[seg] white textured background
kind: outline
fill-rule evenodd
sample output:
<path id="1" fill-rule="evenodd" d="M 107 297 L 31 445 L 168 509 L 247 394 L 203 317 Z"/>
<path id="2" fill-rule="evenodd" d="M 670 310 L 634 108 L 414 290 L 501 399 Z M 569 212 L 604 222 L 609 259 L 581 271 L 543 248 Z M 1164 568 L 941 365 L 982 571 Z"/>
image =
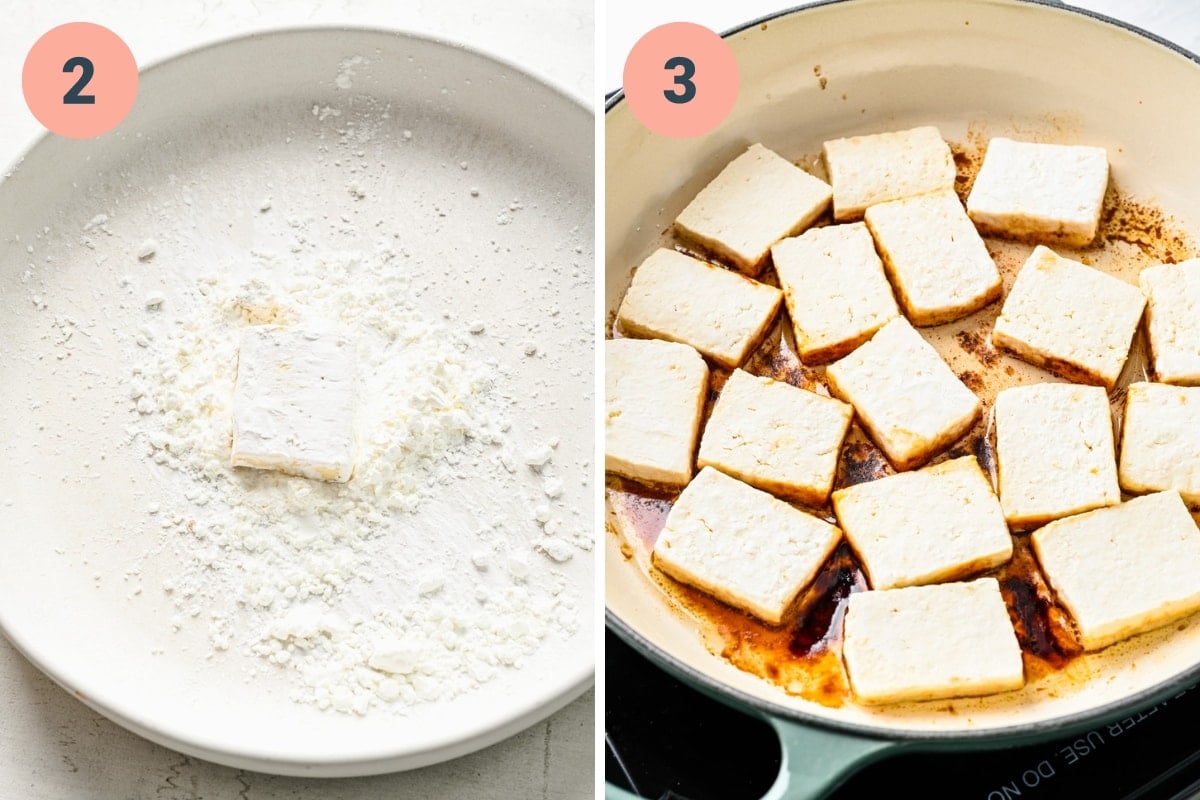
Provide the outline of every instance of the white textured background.
<path id="1" fill-rule="evenodd" d="M 0 800 L 220 800 L 238 798 L 245 800 L 377 800 L 455 798 L 503 798 L 545 800 L 589 798 L 594 795 L 594 695 L 591 691 L 546 721 L 502 743 L 457 760 L 416 771 L 369 778 L 319 781 L 247 773 L 189 758 L 141 739 L 99 716 L 54 685 L 0 638 Z M 589 103 L 594 93 L 594 16 L 592 0 L 321 0 L 59 0 L 43 3 L 0 1 L 0 168 L 9 165 L 43 131 L 23 103 L 20 75 L 26 52 L 45 31 L 68 21 L 92 21 L 113 29 L 127 42 L 139 64 L 155 61 L 187 48 L 255 30 L 306 25 L 360 25 L 404 29 L 464 43 L 512 62 Z"/>

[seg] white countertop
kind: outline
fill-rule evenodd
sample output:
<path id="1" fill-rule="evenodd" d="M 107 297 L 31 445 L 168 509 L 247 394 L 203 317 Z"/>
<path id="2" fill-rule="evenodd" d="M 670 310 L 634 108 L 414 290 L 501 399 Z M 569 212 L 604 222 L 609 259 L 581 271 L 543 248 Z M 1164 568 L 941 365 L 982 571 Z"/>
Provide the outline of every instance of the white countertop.
<path id="1" fill-rule="evenodd" d="M 378 800 L 398 798 L 583 798 L 595 795 L 594 692 L 589 692 L 547 720 L 499 744 L 457 760 L 410 772 L 367 778 L 318 781 L 249 773 L 189 758 L 143 739 L 108 721 L 60 690 L 0 637 L 0 799 L 161 798 L 168 800 L 279 799 Z M 0 110 L 0 166 L 9 165 L 43 131 L 23 102 L 19 77 L 26 53 L 40 35 L 66 21 L 92 21 L 113 29 L 126 41 L 140 64 L 156 61 L 190 47 L 257 30 L 310 25 L 356 25 L 410 30 L 465 44 L 506 59 L 588 103 L 594 93 L 594 8 L 590 0 L 508 0 L 501 4 L 467 0 L 189 0 L 166 2 L 62 0 L 42 4 L 0 0 Z"/>

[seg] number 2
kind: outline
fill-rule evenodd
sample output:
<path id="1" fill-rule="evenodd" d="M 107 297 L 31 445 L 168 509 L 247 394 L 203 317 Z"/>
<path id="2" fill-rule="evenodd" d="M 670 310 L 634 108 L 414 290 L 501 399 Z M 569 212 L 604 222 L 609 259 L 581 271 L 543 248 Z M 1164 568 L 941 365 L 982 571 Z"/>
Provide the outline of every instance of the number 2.
<path id="1" fill-rule="evenodd" d="M 675 75 L 673 82 L 679 89 L 674 91 L 664 90 L 663 94 L 669 102 L 677 104 L 684 104 L 692 100 L 696 94 L 696 87 L 692 79 L 695 75 L 696 66 L 692 60 L 683 56 L 677 56 L 670 59 L 665 63 L 664 68 L 668 70 L 682 69 L 681 73 Z"/>
<path id="2" fill-rule="evenodd" d="M 77 56 L 68 60 L 63 67 L 63 73 L 72 73 L 77 67 L 82 70 L 79 78 L 63 97 L 63 104 L 95 104 L 95 95 L 83 95 L 79 93 L 85 88 L 92 78 L 94 73 L 94 66 L 92 61 L 85 57 Z"/>

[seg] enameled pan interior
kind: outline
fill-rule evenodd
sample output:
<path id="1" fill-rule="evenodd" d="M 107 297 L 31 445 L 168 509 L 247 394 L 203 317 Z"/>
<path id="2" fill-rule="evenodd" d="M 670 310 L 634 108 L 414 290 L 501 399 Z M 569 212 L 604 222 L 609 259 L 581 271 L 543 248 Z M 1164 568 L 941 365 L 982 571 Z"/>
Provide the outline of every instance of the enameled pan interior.
<path id="1" fill-rule="evenodd" d="M 1185 54 L 1111 23 L 1051 5 L 987 0 L 950 4 L 925 0 L 897 3 L 862 0 L 808 8 L 750 25 L 729 37 L 741 70 L 740 98 L 726 123 L 707 136 L 680 141 L 653 136 L 617 100 L 606 118 L 606 308 L 610 322 L 634 267 L 657 245 L 672 242 L 667 232 L 681 208 L 725 163 L 751 143 L 759 141 L 807 167 L 825 139 L 933 124 L 965 153 L 978 155 L 991 135 L 1107 147 L 1114 191 L 1120 196 L 1128 232 L 1078 256 L 1133 283 L 1139 269 L 1157 260 L 1193 256 L 1189 231 L 1200 222 L 1200 165 L 1186 132 L 1200 121 L 1200 112 L 1185 100 L 1200 93 L 1200 67 Z M 1193 678 L 1200 663 L 1200 627 L 1193 618 L 1074 661 L 1069 669 L 1038 678 L 1021 691 L 982 698 L 868 708 L 848 702 L 835 708 L 799 698 L 712 655 L 695 621 L 677 608 L 644 569 L 636 547 L 621 547 L 622 508 L 610 503 L 606 550 L 606 601 L 611 625 L 664 663 L 711 690 L 779 715 L 876 735 L 932 737 L 987 737 L 1080 724 L 1163 694 Z M 960 323 L 924 331 L 958 371 L 975 370 L 986 402 L 1002 386 L 1053 378 L 1006 355 L 989 368 L 959 343 L 959 332 L 986 334 L 1000 307 L 998 303 Z M 1030 245 L 990 241 L 1008 288 Z M 1145 362 L 1133 357 L 1122 380 L 1140 379 Z"/>

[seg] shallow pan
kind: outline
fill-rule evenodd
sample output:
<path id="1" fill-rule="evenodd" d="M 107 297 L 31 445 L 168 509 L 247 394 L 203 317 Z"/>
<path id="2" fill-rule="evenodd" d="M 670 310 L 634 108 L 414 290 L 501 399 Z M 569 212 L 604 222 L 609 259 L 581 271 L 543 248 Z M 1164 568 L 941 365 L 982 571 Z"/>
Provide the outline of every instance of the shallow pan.
<path id="1" fill-rule="evenodd" d="M 635 266 L 659 244 L 673 245 L 670 224 L 689 199 L 746 145 L 759 141 L 807 167 L 818 169 L 822 140 L 934 123 L 954 145 L 964 183 L 968 184 L 989 136 L 1106 146 L 1113 169 L 1105 225 L 1098 243 L 1085 251 L 1063 251 L 1136 283 L 1136 271 L 1156 261 L 1184 259 L 1194 254 L 1187 226 L 1200 222 L 1200 162 L 1184 132 L 1200 121 L 1200 113 L 1186 99 L 1200 94 L 1200 70 L 1195 57 L 1152 36 L 1104 18 L 1049 3 L 984 0 L 965 2 L 850 0 L 804 7 L 746 25 L 726 35 L 741 68 L 740 96 L 729 118 L 708 136 L 685 140 L 658 138 L 640 125 L 619 96 L 609 103 L 606 120 L 606 308 L 610 322 Z M 714 653 L 729 648 L 706 605 L 649 567 L 646 552 L 665 507 L 609 480 L 605 591 L 608 625 L 655 662 L 708 694 L 766 719 L 778 729 L 785 751 L 783 770 L 769 797 L 820 797 L 858 766 L 905 750 L 990 748 L 1064 735 L 1157 701 L 1200 677 L 1200 627 L 1194 618 L 1047 670 L 1042 660 L 1026 658 L 1028 684 L 1024 690 L 985 698 L 871 707 L 806 691 L 790 692 Z M 998 388 L 1053 377 L 991 349 L 987 339 L 999 302 L 959 323 L 922 330 L 961 376 L 970 371 L 973 387 L 985 400 L 985 418 L 958 448 L 987 455 L 987 409 Z M 987 240 L 1008 288 L 1031 245 Z M 778 327 L 752 362 L 751 371 L 778 370 L 789 336 Z M 1121 385 L 1144 374 L 1144 344 L 1138 341 Z M 795 382 L 820 381 L 820 372 L 797 367 L 782 373 Z"/>

